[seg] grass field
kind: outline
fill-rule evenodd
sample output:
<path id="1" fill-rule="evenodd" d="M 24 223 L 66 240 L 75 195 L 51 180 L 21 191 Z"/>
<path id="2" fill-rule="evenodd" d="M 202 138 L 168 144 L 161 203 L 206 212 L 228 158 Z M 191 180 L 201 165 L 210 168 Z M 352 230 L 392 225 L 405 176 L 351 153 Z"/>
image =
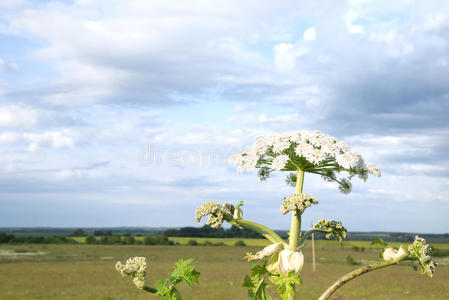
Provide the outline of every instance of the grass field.
<path id="1" fill-rule="evenodd" d="M 245 289 L 241 287 L 242 280 L 247 273 L 250 265 L 243 257 L 245 253 L 258 251 L 261 247 L 249 247 L 158 246 L 93 245 L 0 245 L 0 299 L 98 299 L 102 300 L 135 299 L 158 299 L 151 295 L 136 289 L 129 280 L 121 277 L 114 269 L 115 261 L 125 259 L 131 256 L 146 256 L 149 262 L 148 279 L 150 283 L 167 276 L 171 272 L 172 264 L 180 257 L 195 259 L 196 268 L 201 272 L 200 283 L 195 289 L 181 288 L 185 299 L 248 299 Z M 349 283 L 336 294 L 335 299 L 449 299 L 449 258 L 436 258 L 439 263 L 435 277 L 431 279 L 413 271 L 410 265 L 403 264 L 367 274 Z M 313 274 L 311 263 L 311 252 L 308 246 L 304 251 L 306 262 L 302 275 L 303 284 L 298 290 L 301 299 L 315 299 L 337 278 L 357 267 L 347 264 L 346 257 L 349 253 L 357 262 L 364 264 L 377 261 L 377 251 L 370 248 L 365 242 L 346 242 L 343 248 L 334 242 L 317 241 L 317 271 Z M 232 245 L 237 239 L 206 239 L 215 243 L 221 241 Z M 351 246 L 366 247 L 365 252 L 354 252 Z M 247 245 L 254 245 L 264 240 L 244 240 Z M 182 239 L 177 238 L 173 240 L 183 243 L 193 238 Z"/>
<path id="2" fill-rule="evenodd" d="M 241 240 L 248 246 L 255 246 L 260 247 L 267 246 L 270 242 L 265 239 L 253 239 L 231 238 L 202 238 L 194 237 L 196 238 L 184 237 L 169 237 L 168 239 L 175 242 L 179 243 L 182 245 L 186 245 L 189 240 L 195 240 L 201 244 L 207 241 L 215 243 L 224 243 L 225 245 L 232 246 L 238 241 Z M 336 247 L 351 248 L 354 246 L 367 248 L 371 248 L 371 241 L 343 241 L 342 244 L 337 243 L 331 240 L 316 240 L 316 247 Z M 449 244 L 433 244 L 436 248 L 443 249 L 449 249 Z M 70 237 L 80 243 L 84 243 L 86 237 Z M 390 246 L 398 248 L 402 243 L 389 243 Z M 145 237 L 135 237 L 136 240 L 143 240 Z M 102 237 L 97 237 L 98 241 Z"/>

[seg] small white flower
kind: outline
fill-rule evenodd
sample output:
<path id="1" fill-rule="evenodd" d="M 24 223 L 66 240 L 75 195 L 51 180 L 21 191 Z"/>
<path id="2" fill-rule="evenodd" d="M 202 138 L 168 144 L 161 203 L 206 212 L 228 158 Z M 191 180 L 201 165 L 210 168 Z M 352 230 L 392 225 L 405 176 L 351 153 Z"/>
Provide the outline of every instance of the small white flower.
<path id="1" fill-rule="evenodd" d="M 289 148 L 290 144 L 289 138 L 286 136 L 280 136 L 279 138 L 275 139 L 274 138 L 273 147 L 273 152 L 276 153 L 280 153 L 284 150 L 288 148 Z"/>
<path id="2" fill-rule="evenodd" d="M 279 155 L 274 158 L 272 164 L 272 168 L 276 170 L 282 170 L 288 162 L 289 158 L 287 155 Z"/>
<path id="3" fill-rule="evenodd" d="M 369 173 L 372 174 L 377 177 L 380 177 L 381 175 L 380 169 L 378 167 L 371 163 L 367 163 L 366 166 Z"/>

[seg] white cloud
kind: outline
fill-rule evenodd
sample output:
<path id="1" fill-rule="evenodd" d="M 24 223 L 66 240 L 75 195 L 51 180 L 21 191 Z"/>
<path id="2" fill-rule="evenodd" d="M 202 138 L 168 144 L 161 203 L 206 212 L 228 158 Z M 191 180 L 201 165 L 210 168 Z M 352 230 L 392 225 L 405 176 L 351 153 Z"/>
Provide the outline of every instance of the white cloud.
<path id="1" fill-rule="evenodd" d="M 363 33 L 363 28 L 361 25 L 357 25 L 354 23 L 358 20 L 359 16 L 358 12 L 354 10 L 349 10 L 342 18 L 347 29 L 351 34 L 359 34 Z"/>
<path id="2" fill-rule="evenodd" d="M 0 56 L 0 72 L 1 70 L 10 71 L 17 71 L 18 69 L 18 67 L 16 63 L 9 63 L 5 62 Z"/>
<path id="3" fill-rule="evenodd" d="M 395 57 L 410 54 L 414 51 L 414 47 L 412 43 L 405 38 L 403 35 L 399 34 L 394 30 L 391 30 L 385 33 L 381 33 L 373 32 L 370 34 L 368 39 L 375 42 L 384 43 L 388 48 L 388 52 L 390 55 Z"/>
<path id="4" fill-rule="evenodd" d="M 73 147 L 80 138 L 80 134 L 75 131 L 69 131 L 67 130 L 62 132 L 60 131 L 52 131 L 41 133 L 26 133 L 23 135 L 24 139 L 28 141 L 29 144 L 28 149 L 31 153 L 41 148 L 49 147 L 57 149 L 68 148 Z"/>
<path id="5" fill-rule="evenodd" d="M 21 139 L 21 135 L 17 133 L 13 132 L 4 132 L 0 134 L 0 144 L 5 145 L 12 145 L 18 143 Z"/>
<path id="6" fill-rule="evenodd" d="M 275 46 L 274 49 L 275 62 L 276 66 L 280 69 L 291 69 L 295 67 L 294 61 L 295 57 L 291 54 L 290 50 L 293 48 L 293 44 L 284 43 L 282 43 Z"/>
<path id="7" fill-rule="evenodd" d="M 275 64 L 278 70 L 282 71 L 286 71 L 295 69 L 296 64 L 296 60 L 300 57 L 304 55 L 308 52 L 306 48 L 301 46 L 288 43 L 280 43 L 274 47 L 274 54 Z"/>
<path id="8" fill-rule="evenodd" d="M 304 33 L 303 38 L 305 40 L 315 40 L 316 36 L 316 29 L 314 27 L 310 27 L 306 29 Z"/>
<path id="9" fill-rule="evenodd" d="M 20 105 L 5 105 L 0 107 L 0 128 L 15 129 L 30 129 L 34 128 L 38 125 L 40 118 L 41 114 L 39 110 L 37 109 Z"/>
<path id="10" fill-rule="evenodd" d="M 0 2 L 0 7 L 6 9 L 10 9 L 15 8 L 21 6 L 27 2 L 24 0 L 3 0 L 1 1 Z"/>
<path id="11" fill-rule="evenodd" d="M 22 11 L 8 17 L 10 28 L 32 35 L 45 41 L 45 47 L 34 50 L 34 58 L 47 59 L 56 65 L 56 70 L 62 75 L 53 84 L 55 91 L 50 95 L 45 95 L 45 102 L 56 104 L 79 104 L 104 100 L 153 103 L 157 105 L 170 103 L 177 93 L 199 94 L 205 89 L 221 83 L 220 78 L 229 76 L 245 78 L 255 69 L 262 69 L 265 58 L 244 45 L 250 37 L 256 43 L 260 37 L 267 39 L 279 39 L 282 21 L 270 17 L 278 11 L 282 11 L 293 4 L 260 5 L 256 8 L 251 4 L 238 3 L 239 10 L 235 9 L 237 3 L 229 2 L 212 3 L 201 1 L 187 5 L 179 3 L 175 6 L 165 2 L 157 2 L 147 3 L 128 1 L 124 4 L 105 6 L 102 1 L 89 1 L 69 4 L 51 2 L 36 8 Z M 259 20 L 269 20 L 269 24 L 261 26 Z M 92 12 L 105 11 L 104 16 Z"/>

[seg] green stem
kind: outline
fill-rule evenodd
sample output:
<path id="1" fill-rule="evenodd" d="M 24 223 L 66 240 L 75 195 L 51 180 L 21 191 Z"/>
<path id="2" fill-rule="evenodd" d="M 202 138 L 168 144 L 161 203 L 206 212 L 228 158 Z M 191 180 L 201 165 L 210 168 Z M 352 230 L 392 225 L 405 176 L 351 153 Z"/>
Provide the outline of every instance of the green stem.
<path id="1" fill-rule="evenodd" d="M 259 224 L 255 222 L 239 219 L 234 219 L 227 221 L 230 223 L 235 225 L 255 232 L 263 236 L 269 240 L 274 243 L 284 243 L 284 240 L 277 234 L 266 226 Z"/>
<path id="2" fill-rule="evenodd" d="M 301 213 L 297 210 L 296 210 L 292 212 L 291 221 L 290 233 L 289 238 L 289 247 L 291 251 L 296 251 L 300 234 L 301 224 Z M 297 173 L 297 178 L 296 185 L 295 194 L 301 194 L 303 190 L 304 175 L 304 171 L 300 169 Z M 295 296 L 289 294 L 288 299 L 290 300 L 294 300 Z"/>
<path id="3" fill-rule="evenodd" d="M 325 233 L 330 233 L 330 231 L 319 229 L 312 229 L 308 231 L 303 235 L 302 235 L 298 242 L 298 246 L 301 246 L 308 237 L 312 234 L 316 232 Z"/>
<path id="4" fill-rule="evenodd" d="M 404 259 L 409 254 L 405 254 L 405 255 L 396 259 L 392 260 L 384 261 L 376 264 L 363 266 L 345 275 L 339 279 L 322 294 L 318 300 L 324 300 L 329 298 L 335 291 L 346 283 L 355 278 L 369 272 L 396 264 L 400 261 Z"/>
<path id="5" fill-rule="evenodd" d="M 290 250 L 295 251 L 298 246 L 298 242 L 300 233 L 301 223 L 301 213 L 298 211 L 293 211 L 292 214 L 291 219 L 291 223 L 289 241 L 289 246 Z M 301 194 L 303 189 L 304 175 L 304 171 L 300 170 L 298 170 L 297 175 L 295 194 Z"/>
<path id="6" fill-rule="evenodd" d="M 149 286 L 144 286 L 143 290 L 147 291 L 148 292 L 153 293 L 153 294 L 157 292 L 157 289 L 153 288 Z"/>

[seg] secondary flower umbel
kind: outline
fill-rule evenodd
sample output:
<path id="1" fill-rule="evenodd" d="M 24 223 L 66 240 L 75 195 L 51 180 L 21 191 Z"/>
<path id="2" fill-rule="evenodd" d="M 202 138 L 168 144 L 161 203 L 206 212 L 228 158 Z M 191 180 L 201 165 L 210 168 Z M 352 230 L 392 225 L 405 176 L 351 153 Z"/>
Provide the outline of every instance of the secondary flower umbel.
<path id="1" fill-rule="evenodd" d="M 234 206 L 228 203 L 221 205 L 215 202 L 211 201 L 209 202 L 203 203 L 200 207 L 196 209 L 196 221 L 199 223 L 202 217 L 210 215 L 210 216 L 206 224 L 213 228 L 217 229 L 222 226 L 224 220 L 233 218 L 234 210 L 235 210 Z"/>
<path id="2" fill-rule="evenodd" d="M 435 270 L 435 266 L 438 264 L 434 260 L 430 255 L 430 249 L 431 251 L 430 245 L 426 244 L 426 240 L 415 235 L 415 240 L 407 249 L 411 256 L 416 258 L 421 269 L 421 273 L 433 277 Z"/>
<path id="3" fill-rule="evenodd" d="M 275 134 L 266 139 L 260 138 L 248 149 L 242 153 L 232 155 L 229 161 L 237 165 L 237 169 L 240 174 L 244 170 L 250 172 L 257 168 L 260 168 L 259 176 L 262 180 L 267 178 L 270 172 L 277 171 L 302 171 L 321 175 L 325 180 L 338 182 L 340 186 L 340 190 L 345 193 L 349 193 L 351 189 L 350 179 L 356 175 L 363 180 L 366 180 L 369 174 L 376 176 L 381 176 L 380 171 L 373 163 L 365 163 L 361 155 L 351 151 L 349 146 L 336 138 L 319 131 L 302 130 L 281 134 Z M 336 174 L 344 171 L 349 173 L 348 178 L 337 178 Z"/>
<path id="4" fill-rule="evenodd" d="M 308 207 L 309 207 L 313 204 L 318 204 L 318 200 L 312 198 L 310 194 L 294 194 L 284 199 L 280 209 L 280 213 L 284 215 L 290 211 L 294 211 L 296 210 L 300 212 L 301 213 Z"/>
<path id="5" fill-rule="evenodd" d="M 133 282 L 138 289 L 143 289 L 145 285 L 145 280 L 144 280 L 146 273 L 147 265 L 145 257 L 136 257 L 130 258 L 124 264 L 119 261 L 116 264 L 116 269 L 123 277 L 130 276 L 133 280 Z"/>
<path id="6" fill-rule="evenodd" d="M 320 219 L 312 228 L 329 232 L 324 236 L 328 239 L 332 237 L 334 237 L 337 241 L 341 242 L 342 239 L 347 237 L 347 232 L 346 228 L 341 224 L 343 223 L 334 220 L 330 220 Z"/>

